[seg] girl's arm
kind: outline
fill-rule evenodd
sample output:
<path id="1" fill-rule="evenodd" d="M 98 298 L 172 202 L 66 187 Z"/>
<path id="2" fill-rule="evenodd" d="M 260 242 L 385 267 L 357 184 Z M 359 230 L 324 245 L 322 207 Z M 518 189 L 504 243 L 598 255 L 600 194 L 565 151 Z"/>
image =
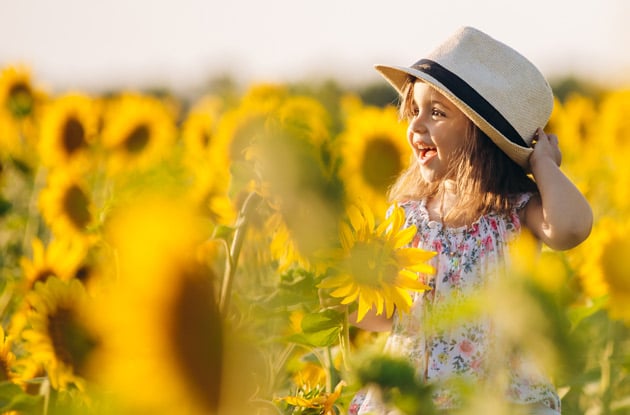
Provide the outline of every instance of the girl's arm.
<path id="1" fill-rule="evenodd" d="M 378 315 L 377 316 L 376 311 L 373 307 L 364 317 L 360 322 L 356 322 L 357 316 L 357 312 L 355 311 L 349 314 L 348 319 L 350 324 L 365 330 L 379 332 L 390 331 L 392 327 L 392 317 L 388 318 L 385 313 Z"/>
<path id="2" fill-rule="evenodd" d="M 561 154 L 558 145 L 558 138 L 554 135 L 547 135 L 540 127 L 537 132 L 538 140 L 529 159 L 529 166 L 538 187 L 540 196 L 532 198 L 524 210 L 524 223 L 541 241 L 553 249 L 562 250 L 574 247 L 586 239 L 590 233 L 593 221 L 593 215 L 587 200 L 575 186 L 564 174 L 560 169 Z"/>

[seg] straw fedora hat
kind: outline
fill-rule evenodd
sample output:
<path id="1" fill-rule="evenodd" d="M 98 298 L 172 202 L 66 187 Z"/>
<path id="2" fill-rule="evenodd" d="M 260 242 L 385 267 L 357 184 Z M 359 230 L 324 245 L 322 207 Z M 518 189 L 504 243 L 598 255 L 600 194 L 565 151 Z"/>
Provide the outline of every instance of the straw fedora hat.
<path id="1" fill-rule="evenodd" d="M 513 160 L 523 168 L 527 168 L 533 137 L 538 127 L 544 127 L 548 122 L 553 106 L 553 93 L 543 75 L 529 60 L 513 49 L 475 28 L 462 27 L 424 58 L 409 66 L 374 65 L 377 69 L 401 95 L 407 80 L 416 78 L 429 84 L 449 99 L 484 132 Z"/>

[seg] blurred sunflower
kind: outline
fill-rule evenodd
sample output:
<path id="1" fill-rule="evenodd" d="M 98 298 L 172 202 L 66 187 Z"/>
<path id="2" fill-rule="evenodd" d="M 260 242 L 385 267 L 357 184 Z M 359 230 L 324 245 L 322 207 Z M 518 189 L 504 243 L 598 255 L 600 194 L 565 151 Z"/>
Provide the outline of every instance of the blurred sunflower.
<path id="1" fill-rule="evenodd" d="M 16 359 L 15 355 L 12 351 L 12 339 L 5 335 L 5 332 L 2 326 L 0 326 L 0 383 L 7 381 L 13 381 L 15 375 L 12 369 L 15 363 Z"/>
<path id="2" fill-rule="evenodd" d="M 338 412 L 335 408 L 335 404 L 341 395 L 342 390 L 345 385 L 343 381 L 337 385 L 332 393 L 326 392 L 324 387 L 320 385 L 311 386 L 306 384 L 299 386 L 293 395 L 277 399 L 277 401 L 286 403 L 294 414 L 313 415 L 334 415 Z"/>
<path id="3" fill-rule="evenodd" d="M 88 360 L 98 343 L 98 339 L 85 319 L 88 296 L 83 286 L 78 280 L 62 281 L 55 277 L 50 277 L 43 283 L 35 285 L 34 290 L 28 293 L 26 300 L 30 308 L 27 317 L 27 328 L 21 333 L 25 341 L 25 348 L 34 360 L 42 364 L 50 380 L 52 387 L 57 390 L 65 390 L 72 386 L 78 388 L 81 392 L 85 390 L 85 376 Z"/>
<path id="4" fill-rule="evenodd" d="M 40 156 L 45 165 L 52 166 L 77 167 L 83 170 L 90 167 L 89 162 L 89 149 L 96 137 L 100 116 L 96 100 L 84 94 L 69 94 L 56 99 L 46 107 L 41 120 L 41 133 L 39 145 Z"/>
<path id="5" fill-rule="evenodd" d="M 211 219 L 214 224 L 226 225 L 232 225 L 236 217 L 236 208 L 228 193 L 230 181 L 229 171 L 225 170 L 216 170 L 216 166 L 202 165 L 195 165 L 192 174 L 193 175 L 192 184 L 190 191 L 190 197 L 194 206 L 198 206 L 200 210 Z"/>
<path id="6" fill-rule="evenodd" d="M 39 102 L 43 99 L 44 95 L 33 87 L 30 71 L 26 67 L 18 66 L 7 66 L 0 73 L 0 111 L 5 111 L 11 115 L 14 119 L 22 119 L 31 115 L 34 111 Z"/>
<path id="7" fill-rule="evenodd" d="M 591 235 L 582 245 L 577 248 L 572 258 L 580 258 L 583 262 L 578 265 L 578 274 L 584 291 L 591 299 L 597 299 L 603 296 L 608 295 L 607 307 L 611 317 L 630 323 L 630 311 L 627 305 L 630 300 L 630 274 L 624 264 L 624 259 L 630 249 L 630 222 L 626 221 L 621 222 L 606 218 L 602 218 L 596 224 Z"/>
<path id="8" fill-rule="evenodd" d="M 393 107 L 379 108 L 360 105 L 348 98 L 345 103 L 347 113 L 344 129 L 339 138 L 340 151 L 342 158 L 342 164 L 340 173 L 347 187 L 348 196 L 350 200 L 362 199 L 373 208 L 375 212 L 384 212 L 387 207 L 386 194 L 388 188 L 410 160 L 410 152 L 406 140 L 406 128 L 398 119 L 397 110 Z"/>
<path id="9" fill-rule="evenodd" d="M 87 254 L 87 245 L 85 241 L 76 238 L 68 239 L 53 239 L 46 248 L 38 237 L 32 240 L 32 260 L 22 256 L 20 262 L 24 275 L 26 284 L 29 288 L 33 287 L 37 282 L 45 282 L 48 278 L 53 276 L 65 281 L 79 276 L 85 259 Z"/>
<path id="10" fill-rule="evenodd" d="M 185 162 L 191 163 L 193 167 L 198 165 L 207 163 L 213 153 L 211 149 L 216 146 L 215 141 L 217 123 L 222 105 L 221 101 L 217 97 L 207 96 L 195 103 L 195 104 L 188 113 L 182 125 L 182 138 L 185 148 Z"/>
<path id="11" fill-rule="evenodd" d="M 266 224 L 266 227 L 272 237 L 269 247 L 269 251 L 272 257 L 278 264 L 278 272 L 282 273 L 294 265 L 308 270 L 312 268 L 311 263 L 306 257 L 301 254 L 298 246 L 291 236 L 290 230 L 284 222 L 282 216 L 279 212 L 275 212 L 269 218 Z"/>
<path id="12" fill-rule="evenodd" d="M 304 96 L 291 96 L 284 101 L 278 109 L 278 117 L 283 126 L 294 134 L 310 141 L 318 148 L 322 148 L 329 140 L 329 134 L 331 121 L 330 116 L 324 106 L 316 100 L 312 98 Z"/>
<path id="13" fill-rule="evenodd" d="M 207 237 L 198 215 L 180 199 L 170 199 L 163 196 L 146 196 L 115 212 L 106 228 L 106 238 L 119 265 L 114 269 L 103 263 L 104 267 L 116 274 L 104 288 L 104 293 L 96 298 L 93 304 L 93 323 L 103 335 L 103 350 L 95 357 L 94 374 L 96 382 L 117 395 L 123 405 L 136 413 L 171 414 L 184 413 L 189 414 L 216 413 L 219 402 L 223 356 L 222 320 L 219 314 L 214 293 L 215 275 L 211 269 L 195 262 L 196 247 Z"/>
<path id="14" fill-rule="evenodd" d="M 325 278 L 317 288 L 335 289 L 329 295 L 342 299 L 342 305 L 358 301 L 358 310 L 357 321 L 360 321 L 371 308 L 375 307 L 377 315 L 385 312 L 389 318 L 397 308 L 399 312 L 409 312 L 412 300 L 409 291 L 424 291 L 430 288 L 418 281 L 418 272 L 431 273 L 435 270 L 425 262 L 436 254 L 416 248 L 403 247 L 411 242 L 416 232 L 415 225 L 402 229 L 404 222 L 404 210 L 400 207 L 394 205 L 391 215 L 377 226 L 371 209 L 365 205 L 360 207 L 352 206 L 348 207 L 348 218 L 350 223 L 342 222 L 340 226 L 340 237 L 341 247 L 334 257 L 339 262 L 335 267 L 335 275 Z"/>
<path id="15" fill-rule="evenodd" d="M 0 111 L 0 157 L 3 157 L 7 155 L 14 155 L 19 153 L 21 149 L 20 134 L 19 128 L 9 114 L 3 111 Z"/>
<path id="16" fill-rule="evenodd" d="M 245 152 L 252 142 L 263 133 L 265 126 L 265 122 L 269 113 L 263 108 L 255 107 L 251 104 L 246 106 L 240 106 L 225 113 L 218 122 L 216 135 L 215 146 L 211 146 L 210 149 L 213 159 L 219 165 L 223 165 L 230 166 L 235 163 L 242 163 L 245 159 Z"/>
<path id="17" fill-rule="evenodd" d="M 49 175 L 47 186 L 41 191 L 39 199 L 39 207 L 46 222 L 51 228 L 54 234 L 63 237 L 83 237 L 87 235 L 88 227 L 94 223 L 94 207 L 90 196 L 82 182 L 67 171 L 57 170 Z"/>
<path id="18" fill-rule="evenodd" d="M 256 108 L 268 113 L 276 110 L 285 99 L 289 97 L 289 91 L 285 85 L 272 83 L 256 83 L 249 86 L 242 98 L 240 105 L 245 108 Z"/>
<path id="19" fill-rule="evenodd" d="M 169 107 L 157 98 L 138 94 L 127 93 L 117 97 L 111 102 L 106 105 L 102 135 L 102 142 L 104 147 L 108 152 L 108 165 L 112 173 L 146 168 L 169 154 L 176 137 L 176 128 L 173 114 Z"/>

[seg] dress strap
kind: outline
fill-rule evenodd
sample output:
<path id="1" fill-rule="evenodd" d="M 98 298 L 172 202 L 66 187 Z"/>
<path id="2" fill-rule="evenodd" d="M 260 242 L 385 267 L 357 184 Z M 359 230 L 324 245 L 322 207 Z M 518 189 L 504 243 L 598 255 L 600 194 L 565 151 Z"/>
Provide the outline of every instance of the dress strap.
<path id="1" fill-rule="evenodd" d="M 521 193 L 514 196 L 514 208 L 517 212 L 518 211 L 522 210 L 527 204 L 534 194 L 533 192 L 527 192 L 525 193 Z"/>

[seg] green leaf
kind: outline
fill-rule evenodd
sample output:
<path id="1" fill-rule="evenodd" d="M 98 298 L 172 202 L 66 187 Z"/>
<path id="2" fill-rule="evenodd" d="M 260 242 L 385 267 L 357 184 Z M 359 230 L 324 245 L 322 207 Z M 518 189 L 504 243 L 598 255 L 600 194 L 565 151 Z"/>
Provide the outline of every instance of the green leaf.
<path id="1" fill-rule="evenodd" d="M 25 412 L 29 411 L 33 411 L 39 407 L 43 396 L 32 396 L 23 391 L 20 387 L 13 383 L 7 381 L 0 383 L 0 413 L 4 413 L 12 410 Z"/>
<path id="2" fill-rule="evenodd" d="M 235 230 L 235 228 L 230 226 L 221 225 L 217 225 L 214 231 L 214 233 L 213 237 L 216 239 L 223 239 L 228 240 L 233 234 Z"/>
<path id="3" fill-rule="evenodd" d="M 4 216 L 10 211 L 12 207 L 12 203 L 1 196 L 0 197 L 0 217 Z"/>
<path id="4" fill-rule="evenodd" d="M 304 333 L 313 333 L 334 328 L 340 329 L 342 323 L 345 315 L 332 309 L 328 309 L 318 313 L 309 314 L 305 315 L 301 323 L 301 327 Z"/>
<path id="5" fill-rule="evenodd" d="M 300 333 L 290 336 L 287 340 L 291 342 L 313 347 L 325 347 L 334 345 L 338 343 L 340 327 L 333 327 L 330 328 L 310 333 Z"/>
<path id="6" fill-rule="evenodd" d="M 592 303 L 587 306 L 576 306 L 572 307 L 567 310 L 567 316 L 571 324 L 571 328 L 574 329 L 579 325 L 581 321 L 595 314 L 599 311 L 602 310 L 608 299 L 608 295 L 597 298 Z"/>

